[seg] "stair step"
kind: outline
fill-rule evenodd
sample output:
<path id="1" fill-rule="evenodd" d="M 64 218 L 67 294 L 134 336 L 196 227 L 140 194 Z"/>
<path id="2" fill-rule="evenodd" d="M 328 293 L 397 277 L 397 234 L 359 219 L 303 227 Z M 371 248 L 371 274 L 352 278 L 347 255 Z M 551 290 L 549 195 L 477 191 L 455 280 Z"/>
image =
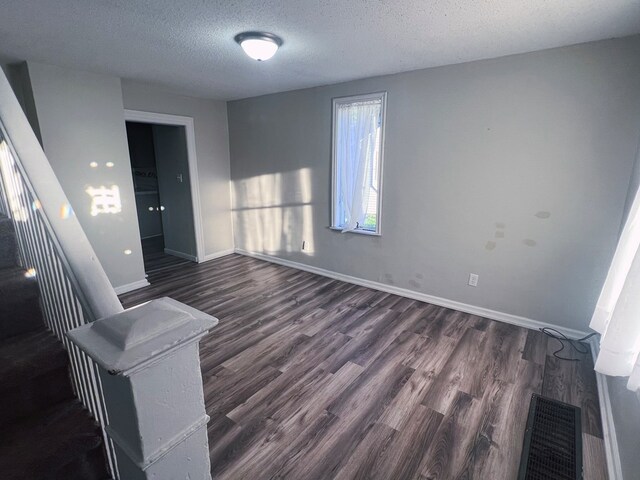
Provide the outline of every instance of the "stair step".
<path id="1" fill-rule="evenodd" d="M 75 480 L 100 480 L 110 478 L 106 469 L 102 435 L 99 428 L 76 399 L 55 406 L 27 419 L 3 427 L 0 439 L 0 472 L 3 480 L 26 479 L 52 480 L 56 479 Z"/>
<path id="2" fill-rule="evenodd" d="M 60 341 L 49 331 L 43 328 L 41 330 L 13 337 L 0 343 L 0 426 L 31 415 L 41 410 L 73 398 L 73 392 L 68 367 L 68 356 Z"/>
<path id="3" fill-rule="evenodd" d="M 102 434 L 100 429 L 89 414 L 74 396 L 70 378 L 68 356 L 62 344 L 45 326 L 40 306 L 38 282 L 35 277 L 29 278 L 17 264 L 17 244 L 12 222 L 5 217 L 0 216 L 0 479 L 34 479 L 103 480 L 109 478 Z"/>
<path id="4" fill-rule="evenodd" d="M 0 269 L 15 266 L 17 265 L 17 246 L 14 228 L 12 221 L 8 218 L 0 215 Z"/>
<path id="5" fill-rule="evenodd" d="M 16 236 L 12 220 L 4 216 L 0 216 L 0 268 L 4 268 L 8 266 L 15 266 L 17 258 L 17 249 Z"/>
<path id="6" fill-rule="evenodd" d="M 18 267 L 12 267 L 0 270 L 0 318 L 0 340 L 40 329 L 44 324 L 39 302 L 39 290 L 36 278 L 28 278 L 25 271 Z"/>

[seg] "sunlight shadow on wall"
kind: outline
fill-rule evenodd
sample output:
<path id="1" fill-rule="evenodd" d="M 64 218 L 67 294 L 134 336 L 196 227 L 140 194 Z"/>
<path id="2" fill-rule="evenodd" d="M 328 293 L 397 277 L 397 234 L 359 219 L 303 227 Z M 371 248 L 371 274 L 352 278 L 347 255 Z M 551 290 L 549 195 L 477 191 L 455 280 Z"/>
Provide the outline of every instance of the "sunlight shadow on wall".
<path id="1" fill-rule="evenodd" d="M 86 189 L 86 193 L 91 197 L 90 215 L 95 216 L 101 214 L 116 214 L 122 212 L 122 207 L 119 188 L 117 185 L 113 185 L 109 188 L 102 186 L 97 188 L 89 187 Z"/>
<path id="2" fill-rule="evenodd" d="M 297 252 L 310 256 L 314 255 L 313 209 L 311 187 L 311 169 L 304 168 L 294 171 L 266 174 L 232 181 L 232 186 L 235 203 L 234 213 L 235 219 L 235 228 L 239 230 L 237 237 L 242 243 L 240 247 L 249 251 L 270 254 L 276 254 L 284 252 Z"/>

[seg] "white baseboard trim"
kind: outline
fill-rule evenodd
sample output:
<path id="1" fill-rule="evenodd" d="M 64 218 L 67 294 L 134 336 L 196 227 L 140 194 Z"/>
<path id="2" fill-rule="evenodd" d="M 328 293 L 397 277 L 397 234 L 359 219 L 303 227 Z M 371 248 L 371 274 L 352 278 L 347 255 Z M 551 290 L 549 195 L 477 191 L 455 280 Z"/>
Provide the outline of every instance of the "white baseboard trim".
<path id="1" fill-rule="evenodd" d="M 151 284 L 145 279 L 138 281 L 116 287 L 114 289 L 117 295 L 119 295 L 148 286 Z"/>
<path id="2" fill-rule="evenodd" d="M 252 252 L 236 248 L 235 252 L 239 254 L 306 271 L 338 280 L 397 295 L 432 304 L 519 326 L 530 329 L 553 328 L 572 338 L 579 338 L 585 336 L 587 332 L 564 327 L 524 317 L 493 310 L 435 296 L 373 281 L 363 279 L 300 263 L 261 253 Z"/>
<path id="3" fill-rule="evenodd" d="M 223 250 L 221 251 L 206 255 L 200 260 L 199 259 L 199 263 L 205 262 L 235 253 L 235 249 L 231 249 Z"/>
<path id="4" fill-rule="evenodd" d="M 164 253 L 178 257 L 195 262 L 199 261 L 198 260 L 196 256 L 188 254 L 174 250 L 168 248 L 164 248 Z"/>
<path id="5" fill-rule="evenodd" d="M 359 278 L 292 261 L 269 255 L 235 248 L 235 253 L 324 276 L 338 280 L 409 298 L 500 321 L 531 329 L 538 329 L 544 327 L 554 328 L 570 337 L 577 338 L 585 336 L 587 332 L 563 327 L 519 316 L 467 304 L 401 288 Z M 596 376 L 602 422 L 605 451 L 609 480 L 623 480 L 618 446 L 609 394 L 607 376 L 595 371 Z M 594 363 L 599 349 L 598 337 L 591 337 L 590 342 Z"/>
<path id="6" fill-rule="evenodd" d="M 601 373 L 595 372 L 596 376 L 603 433 L 606 460 L 609 480 L 623 480 L 619 451 L 608 386 L 608 377 Z M 594 363 L 595 363 L 599 349 L 599 337 L 596 336 L 589 339 Z"/>

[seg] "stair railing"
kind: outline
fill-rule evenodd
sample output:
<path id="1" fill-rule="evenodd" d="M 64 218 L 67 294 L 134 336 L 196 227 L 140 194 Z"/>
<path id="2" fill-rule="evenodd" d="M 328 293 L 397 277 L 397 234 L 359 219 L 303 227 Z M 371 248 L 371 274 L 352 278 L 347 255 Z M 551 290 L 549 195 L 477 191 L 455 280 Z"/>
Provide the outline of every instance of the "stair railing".
<path id="1" fill-rule="evenodd" d="M 93 361 L 66 337 L 67 332 L 93 321 L 120 313 L 123 309 L 56 176 L 43 151 L 4 73 L 0 69 L 0 212 L 12 219 L 16 232 L 20 263 L 28 275 L 37 277 L 40 290 L 40 298 L 43 315 L 48 326 L 64 345 L 69 353 L 72 382 L 76 395 L 102 427 L 109 467 L 114 478 L 119 478 L 113 444 L 105 431 L 108 421 L 101 381 Z"/>

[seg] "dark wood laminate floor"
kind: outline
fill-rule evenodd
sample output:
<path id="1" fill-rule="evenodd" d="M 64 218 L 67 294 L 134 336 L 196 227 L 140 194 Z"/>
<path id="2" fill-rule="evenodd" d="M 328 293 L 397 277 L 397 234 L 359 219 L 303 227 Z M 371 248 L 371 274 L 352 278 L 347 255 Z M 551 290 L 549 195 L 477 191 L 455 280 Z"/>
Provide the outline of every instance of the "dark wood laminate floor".
<path id="1" fill-rule="evenodd" d="M 163 236 L 149 237 L 141 240 L 143 255 L 143 260 L 146 274 L 154 272 L 190 263 L 190 261 L 164 252 L 165 245 Z"/>
<path id="2" fill-rule="evenodd" d="M 530 396 L 534 391 L 582 407 L 586 479 L 607 479 L 596 383 L 591 356 L 575 354 L 579 362 L 559 361 L 552 356 L 556 344 L 541 333 L 237 255 L 230 255 L 207 263 L 179 265 L 149 275 L 151 286 L 121 297 L 125 307 L 166 295 L 220 318 L 218 327 L 200 343 L 206 407 L 210 416 L 209 441 L 213 477 L 221 479 L 496 479 L 514 479 L 518 468 Z"/>

